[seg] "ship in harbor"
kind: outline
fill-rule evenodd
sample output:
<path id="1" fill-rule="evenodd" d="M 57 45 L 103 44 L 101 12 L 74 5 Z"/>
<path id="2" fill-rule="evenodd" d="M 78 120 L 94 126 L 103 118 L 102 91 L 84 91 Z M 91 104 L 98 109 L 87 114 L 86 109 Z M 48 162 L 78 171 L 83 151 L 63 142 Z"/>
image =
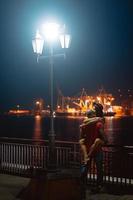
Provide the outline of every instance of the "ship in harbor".
<path id="1" fill-rule="evenodd" d="M 114 101 L 115 99 L 112 94 L 106 92 L 103 88 L 98 91 L 95 95 L 88 95 L 88 94 L 84 88 L 77 95 L 71 96 L 64 96 L 60 90 L 58 90 L 58 96 L 57 103 L 56 107 L 54 111 L 54 116 L 77 116 L 82 117 L 80 116 L 85 116 L 88 110 L 93 108 L 93 103 L 96 102 L 102 104 L 103 108 L 104 116 L 122 116 L 129 115 L 131 112 L 132 116 L 133 111 L 129 107 L 125 106 L 127 104 L 119 105 L 121 104 L 114 105 Z M 46 117 L 46 116 L 50 116 L 50 105 L 46 105 L 45 101 L 41 98 L 37 99 L 35 99 L 33 103 L 33 109 L 31 110 L 27 110 L 20 108 L 23 106 L 18 105 L 13 109 L 9 110 L 8 115 L 15 115 L 19 116 L 30 115 L 36 116 L 38 115 Z"/>
<path id="2" fill-rule="evenodd" d="M 81 92 L 79 94 L 72 97 L 65 97 L 60 90 L 58 93 L 58 96 L 56 114 L 58 116 L 83 116 L 86 114 L 87 110 L 92 109 L 94 101 L 99 103 L 102 104 L 103 108 L 104 115 L 107 116 L 113 116 L 117 113 L 113 110 L 112 102 L 114 101 L 114 97 L 110 94 L 106 93 L 105 90 L 101 89 L 97 95 L 93 96 L 89 96 L 85 90 L 84 87 Z"/>

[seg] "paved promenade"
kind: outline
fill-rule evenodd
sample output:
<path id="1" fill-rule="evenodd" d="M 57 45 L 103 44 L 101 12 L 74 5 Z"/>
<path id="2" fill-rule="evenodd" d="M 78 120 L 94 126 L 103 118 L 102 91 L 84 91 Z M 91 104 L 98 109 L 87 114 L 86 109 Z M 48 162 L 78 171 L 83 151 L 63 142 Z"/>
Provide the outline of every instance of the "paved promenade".
<path id="1" fill-rule="evenodd" d="M 4 174 L 0 174 L 0 200 L 20 200 L 17 196 L 20 192 L 20 191 L 26 187 L 29 182 L 30 179 L 17 176 L 8 175 Z M 88 193 L 87 191 L 87 196 L 86 200 L 133 200 L 133 195 L 114 195 L 105 193 L 93 194 L 94 195 Z"/>

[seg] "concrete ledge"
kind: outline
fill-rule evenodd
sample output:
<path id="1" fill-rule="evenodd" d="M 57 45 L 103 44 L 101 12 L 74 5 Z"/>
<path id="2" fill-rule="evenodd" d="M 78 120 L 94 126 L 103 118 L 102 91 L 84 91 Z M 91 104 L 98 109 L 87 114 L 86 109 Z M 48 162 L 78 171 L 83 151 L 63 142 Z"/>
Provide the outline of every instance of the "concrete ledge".
<path id="1" fill-rule="evenodd" d="M 20 194 L 20 199 L 27 200 L 45 200 L 81 200 L 81 193 L 80 180 L 80 176 L 79 171 L 77 172 L 74 170 L 68 169 L 70 170 L 62 170 L 55 172 L 45 171 L 37 170 L 34 177 L 31 179 L 28 185 Z"/>
<path id="2" fill-rule="evenodd" d="M 21 190 L 25 188 L 28 184 L 30 179 L 29 178 L 25 178 L 17 176 L 8 175 L 6 174 L 0 174 L 0 200 L 12 200 L 17 199 L 17 195 L 19 194 Z"/>
<path id="3" fill-rule="evenodd" d="M 0 174 L 0 200 L 20 200 L 22 199 L 18 197 L 18 195 L 23 189 L 27 187 L 27 186 L 30 182 L 30 180 L 29 178 L 25 178 L 17 176 L 15 176 L 4 174 Z M 116 195 L 104 193 L 92 194 L 89 193 L 89 190 L 87 190 L 87 193 L 86 200 L 133 200 L 133 195 L 127 195 L 129 194 L 123 195 Z"/>

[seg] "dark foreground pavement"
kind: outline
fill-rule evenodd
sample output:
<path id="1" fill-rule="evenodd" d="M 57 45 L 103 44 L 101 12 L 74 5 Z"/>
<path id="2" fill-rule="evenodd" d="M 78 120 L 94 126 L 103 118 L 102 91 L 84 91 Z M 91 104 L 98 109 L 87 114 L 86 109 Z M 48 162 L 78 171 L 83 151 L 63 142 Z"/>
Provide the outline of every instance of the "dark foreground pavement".
<path id="1" fill-rule="evenodd" d="M 29 178 L 25 178 L 17 176 L 15 176 L 4 174 L 0 174 L 0 200 L 20 200 L 17 196 L 28 184 L 30 180 Z M 87 196 L 86 200 L 133 200 L 133 195 L 114 195 L 105 193 L 91 194 L 87 190 Z"/>

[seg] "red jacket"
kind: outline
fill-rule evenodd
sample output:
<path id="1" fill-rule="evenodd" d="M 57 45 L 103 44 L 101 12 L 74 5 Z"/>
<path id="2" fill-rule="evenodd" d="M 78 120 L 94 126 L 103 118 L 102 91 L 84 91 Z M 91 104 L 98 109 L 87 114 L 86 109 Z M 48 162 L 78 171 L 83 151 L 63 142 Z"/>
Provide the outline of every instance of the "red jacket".
<path id="1" fill-rule="evenodd" d="M 102 140 L 100 133 L 100 129 L 103 129 L 104 127 L 104 123 L 102 119 L 98 117 L 94 117 L 96 118 L 91 118 L 86 121 L 87 122 L 82 124 L 84 125 L 81 125 L 81 139 L 84 139 L 84 144 L 85 144 L 87 149 L 87 153 L 88 153 L 91 146 L 94 142 L 96 138 L 101 138 Z"/>

